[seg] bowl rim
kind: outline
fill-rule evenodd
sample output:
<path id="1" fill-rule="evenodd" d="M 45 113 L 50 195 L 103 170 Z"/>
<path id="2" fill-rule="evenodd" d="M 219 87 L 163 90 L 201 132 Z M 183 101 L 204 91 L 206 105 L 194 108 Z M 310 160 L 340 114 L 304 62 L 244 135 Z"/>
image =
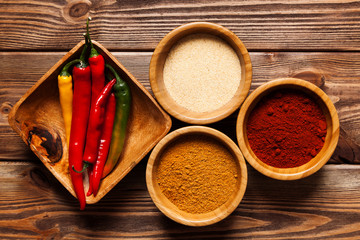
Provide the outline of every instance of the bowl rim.
<path id="1" fill-rule="evenodd" d="M 148 161 L 146 171 L 146 183 L 149 194 L 154 203 L 161 212 L 169 218 L 181 224 L 189 226 L 204 226 L 216 223 L 222 220 L 231 214 L 239 205 L 245 193 L 248 178 L 246 162 L 238 146 L 227 136 L 223 133 L 215 129 L 204 126 L 187 126 L 173 131 L 167 135 L 156 145 L 151 154 Z M 226 203 L 227 207 L 223 205 L 211 212 L 200 214 L 192 214 L 176 209 L 171 209 L 164 205 L 161 196 L 166 199 L 166 201 L 170 202 L 160 191 L 156 191 L 155 184 L 155 165 L 162 153 L 172 142 L 188 134 L 197 134 L 209 136 L 224 145 L 232 154 L 237 164 L 240 175 L 239 179 L 237 192 L 234 193 Z M 176 208 L 176 205 L 170 204 L 172 205 Z"/>
<path id="2" fill-rule="evenodd" d="M 232 31 L 225 27 L 211 22 L 190 22 L 177 27 L 163 37 L 156 47 L 151 58 L 149 68 L 149 78 L 151 87 L 155 97 L 162 107 L 171 115 L 181 121 L 193 124 L 207 124 L 216 122 L 225 118 L 234 112 L 242 104 L 249 92 L 252 79 L 252 63 L 248 52 L 242 41 Z M 162 91 L 157 81 L 163 81 L 162 76 L 162 72 L 156 70 L 163 65 L 159 62 L 167 53 L 176 42 L 174 39 L 180 39 L 188 35 L 196 33 L 207 33 L 221 38 L 231 46 L 237 54 L 241 63 L 242 72 L 242 76 L 239 87 L 237 91 L 227 104 L 221 107 L 212 111 L 206 112 L 196 112 L 186 109 L 175 102 L 166 91 Z"/>
<path id="3" fill-rule="evenodd" d="M 236 132 L 238 144 L 246 160 L 251 166 L 264 175 L 279 180 L 297 180 L 308 176 L 316 172 L 325 165 L 332 155 L 336 148 L 339 137 L 339 120 L 336 109 L 329 97 L 318 87 L 312 83 L 298 78 L 279 78 L 266 83 L 254 90 L 244 102 L 239 112 L 236 125 Z M 308 94 L 316 96 L 325 108 L 328 114 L 323 113 L 329 117 L 331 125 L 327 124 L 327 135 L 324 144 L 328 142 L 328 147 L 321 150 L 322 154 L 319 154 L 311 160 L 313 164 L 311 165 L 307 163 L 301 166 L 292 168 L 278 168 L 267 165 L 260 160 L 256 156 L 248 146 L 247 141 L 246 130 L 244 130 L 246 124 L 247 118 L 251 111 L 253 106 L 255 106 L 258 100 L 271 91 L 280 88 L 287 88 L 289 87 L 298 89 L 302 91 L 305 90 Z"/>

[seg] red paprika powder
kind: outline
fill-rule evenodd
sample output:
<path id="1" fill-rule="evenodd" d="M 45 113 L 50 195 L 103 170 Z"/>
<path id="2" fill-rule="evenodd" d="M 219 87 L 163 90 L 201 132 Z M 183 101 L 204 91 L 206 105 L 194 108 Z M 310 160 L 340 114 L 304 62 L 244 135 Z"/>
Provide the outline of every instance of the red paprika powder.
<path id="1" fill-rule="evenodd" d="M 323 146 L 327 130 L 327 126 L 325 117 L 319 105 L 309 96 L 301 91 L 285 89 L 280 89 L 272 92 L 260 100 L 249 115 L 247 123 L 247 136 L 251 149 L 260 160 L 269 165 L 280 168 L 288 168 L 297 167 L 309 162 L 312 158 L 316 156 Z"/>

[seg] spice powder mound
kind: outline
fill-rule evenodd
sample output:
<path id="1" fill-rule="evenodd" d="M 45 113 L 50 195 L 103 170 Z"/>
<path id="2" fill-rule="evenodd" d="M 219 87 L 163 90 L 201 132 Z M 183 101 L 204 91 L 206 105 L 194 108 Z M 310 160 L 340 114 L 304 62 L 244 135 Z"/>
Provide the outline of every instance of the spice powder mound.
<path id="1" fill-rule="evenodd" d="M 260 100 L 248 117 L 247 126 L 247 136 L 251 149 L 260 160 L 271 166 L 281 168 L 288 168 L 297 167 L 307 163 L 318 154 L 324 145 L 327 129 L 326 119 L 319 105 L 309 96 L 305 93 L 293 90 L 277 90 Z"/>
<path id="2" fill-rule="evenodd" d="M 206 213 L 215 210 L 226 202 L 234 192 L 237 187 L 239 177 L 238 168 L 232 155 L 225 147 L 215 140 L 200 136 L 187 136 L 172 143 L 163 153 L 160 158 L 160 162 L 156 172 L 156 179 L 159 186 L 165 196 L 175 205 L 181 210 L 189 213 L 196 214 Z"/>
<path id="3" fill-rule="evenodd" d="M 196 112 L 206 112 L 215 110 L 221 107 L 231 100 L 235 94 L 240 84 L 241 76 L 241 63 L 236 53 L 232 47 L 220 38 L 209 34 L 192 34 L 180 40 L 172 47 L 167 57 L 164 65 L 163 74 L 164 84 L 169 94 L 177 104 L 189 110 Z"/>

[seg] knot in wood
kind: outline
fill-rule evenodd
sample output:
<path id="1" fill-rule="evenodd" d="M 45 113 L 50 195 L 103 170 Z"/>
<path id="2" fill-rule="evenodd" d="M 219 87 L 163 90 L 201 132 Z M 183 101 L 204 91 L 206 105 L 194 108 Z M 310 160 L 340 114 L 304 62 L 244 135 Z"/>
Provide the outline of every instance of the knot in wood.
<path id="1" fill-rule="evenodd" d="M 90 8 L 90 6 L 85 2 L 80 2 L 75 4 L 70 7 L 69 16 L 74 18 L 78 18 L 83 16 L 87 14 Z"/>
<path id="2" fill-rule="evenodd" d="M 320 88 L 322 88 L 325 84 L 326 77 L 325 76 L 322 72 L 321 70 L 315 69 L 309 69 L 311 70 L 307 70 L 297 73 L 296 73 L 291 77 L 298 78 L 311 82 Z"/>
<path id="3" fill-rule="evenodd" d="M 48 129 L 37 126 L 33 126 L 28 129 L 27 138 L 28 144 L 34 146 L 38 154 L 42 155 L 46 159 L 52 164 L 54 164 L 60 161 L 62 157 L 63 148 L 61 139 L 58 133 L 52 131 Z"/>
<path id="4" fill-rule="evenodd" d="M 70 2 L 66 5 L 65 6 L 63 10 L 63 17 L 69 22 L 74 22 L 81 21 L 87 18 L 88 17 L 91 6 L 91 2 L 88 0 L 75 0 L 73 1 L 68 1 Z"/>
<path id="5" fill-rule="evenodd" d="M 10 102 L 6 102 L 2 103 L 0 107 L 0 111 L 3 117 L 6 118 L 8 117 L 8 115 L 10 112 L 12 108 L 12 106 Z"/>

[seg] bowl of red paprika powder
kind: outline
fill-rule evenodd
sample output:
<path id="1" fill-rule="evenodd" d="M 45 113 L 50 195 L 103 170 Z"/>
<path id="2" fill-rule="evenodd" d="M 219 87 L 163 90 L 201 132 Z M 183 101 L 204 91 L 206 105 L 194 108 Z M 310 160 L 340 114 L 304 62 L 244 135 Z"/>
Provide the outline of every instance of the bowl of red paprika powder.
<path id="1" fill-rule="evenodd" d="M 304 80 L 293 78 L 283 78 L 268 82 L 252 92 L 241 107 L 237 121 L 237 140 L 244 157 L 256 170 L 269 177 L 281 180 L 294 180 L 306 177 L 318 171 L 331 157 L 336 147 L 339 136 L 339 120 L 335 107 L 327 95 L 315 85 Z"/>

